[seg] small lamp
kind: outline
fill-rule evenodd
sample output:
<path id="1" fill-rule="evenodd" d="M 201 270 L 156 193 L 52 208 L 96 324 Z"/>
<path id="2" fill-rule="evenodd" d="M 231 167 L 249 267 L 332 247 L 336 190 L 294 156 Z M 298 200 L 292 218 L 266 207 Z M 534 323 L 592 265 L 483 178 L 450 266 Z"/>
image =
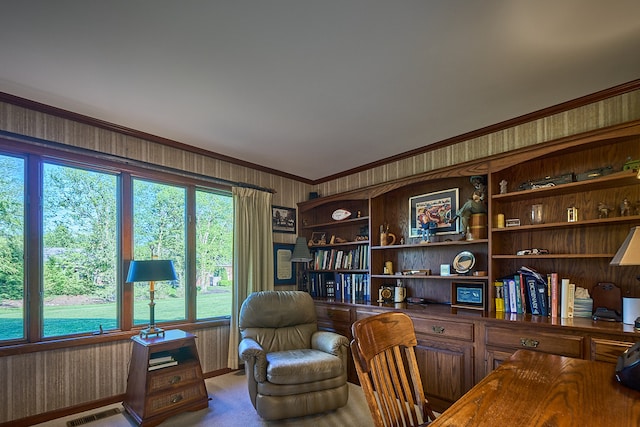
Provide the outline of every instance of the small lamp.
<path id="1" fill-rule="evenodd" d="M 295 245 L 291 257 L 291 262 L 302 263 L 305 265 L 313 259 L 308 248 L 307 241 L 306 237 L 297 237 Z M 303 274 L 303 283 L 302 290 L 307 291 L 306 286 L 306 280 L 304 280 L 304 272 Z M 300 285 L 298 282 L 298 286 L 300 290 Z"/>
<path id="2" fill-rule="evenodd" d="M 159 335 L 164 336 L 164 330 L 155 326 L 155 304 L 154 299 L 155 285 L 155 281 L 177 280 L 177 278 L 172 260 L 162 260 L 152 259 L 154 260 L 131 261 L 126 281 L 127 283 L 140 282 L 149 282 L 150 300 L 149 306 L 150 308 L 150 324 L 148 328 L 141 331 L 140 336 L 147 338 L 152 335 Z"/>
<path id="3" fill-rule="evenodd" d="M 636 266 L 640 265 L 640 227 L 633 227 L 610 263 L 613 266 Z M 623 323 L 628 324 L 635 324 L 636 319 L 640 316 L 640 299 L 623 297 Z"/>

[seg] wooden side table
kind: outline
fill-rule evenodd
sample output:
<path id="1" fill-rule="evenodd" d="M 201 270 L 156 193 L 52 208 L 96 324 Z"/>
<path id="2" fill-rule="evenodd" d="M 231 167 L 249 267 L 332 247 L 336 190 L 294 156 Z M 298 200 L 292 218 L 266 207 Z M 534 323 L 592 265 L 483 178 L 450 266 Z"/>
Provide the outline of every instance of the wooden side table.
<path id="1" fill-rule="evenodd" d="M 128 377 L 126 395 L 123 404 L 124 408 L 139 425 L 147 427 L 158 425 L 166 419 L 184 411 L 193 411 L 207 408 L 209 400 L 195 343 L 195 335 L 179 330 L 166 330 L 164 337 L 143 338 L 139 336 L 132 337 L 133 345 Z"/>

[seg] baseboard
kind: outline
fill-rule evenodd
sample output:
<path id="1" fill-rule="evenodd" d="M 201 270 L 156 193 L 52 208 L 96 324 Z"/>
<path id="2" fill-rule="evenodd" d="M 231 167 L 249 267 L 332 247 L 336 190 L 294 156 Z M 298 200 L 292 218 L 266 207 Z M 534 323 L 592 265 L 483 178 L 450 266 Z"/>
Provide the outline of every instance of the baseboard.
<path id="1" fill-rule="evenodd" d="M 0 427 L 26 427 L 64 417 L 98 408 L 120 402 L 124 399 L 125 395 L 121 393 L 120 395 L 112 396 L 108 398 L 93 401 L 69 407 L 59 409 L 23 418 L 2 423 L 0 423 Z"/>

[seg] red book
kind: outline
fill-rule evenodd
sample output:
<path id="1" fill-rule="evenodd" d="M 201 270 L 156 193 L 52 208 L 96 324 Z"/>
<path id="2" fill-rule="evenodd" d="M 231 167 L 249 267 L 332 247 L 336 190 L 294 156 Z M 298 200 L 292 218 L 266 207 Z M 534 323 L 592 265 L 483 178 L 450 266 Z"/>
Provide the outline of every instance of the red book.
<path id="1" fill-rule="evenodd" d="M 558 312 L 559 302 L 558 298 L 559 294 L 558 289 L 558 273 L 551 273 L 551 314 L 552 318 L 558 318 Z"/>

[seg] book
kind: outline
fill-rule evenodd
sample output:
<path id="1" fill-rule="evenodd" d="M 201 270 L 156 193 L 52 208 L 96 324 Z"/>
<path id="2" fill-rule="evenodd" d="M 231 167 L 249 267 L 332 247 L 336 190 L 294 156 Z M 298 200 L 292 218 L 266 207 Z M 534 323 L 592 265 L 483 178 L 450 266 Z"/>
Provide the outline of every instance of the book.
<path id="1" fill-rule="evenodd" d="M 167 367 L 174 366 L 178 365 L 178 362 L 174 360 L 167 362 L 153 365 L 149 365 L 148 367 L 148 371 L 152 371 L 165 368 Z"/>
<path id="2" fill-rule="evenodd" d="M 517 302 L 519 298 L 519 293 L 516 287 L 516 283 L 513 277 L 507 280 L 508 288 L 510 308 L 510 313 L 518 313 L 518 307 Z"/>
<path id="3" fill-rule="evenodd" d="M 524 294 L 522 286 L 521 288 L 520 274 L 515 274 L 513 278 L 514 285 L 515 303 L 515 309 L 516 309 L 515 313 L 519 314 L 523 314 L 523 294 Z"/>
<path id="4" fill-rule="evenodd" d="M 494 281 L 495 293 L 495 312 L 504 312 L 505 310 L 504 288 L 503 281 L 499 280 Z"/>
<path id="5" fill-rule="evenodd" d="M 570 282 L 568 287 L 567 304 L 567 318 L 574 318 L 575 298 L 575 288 L 576 288 L 575 284 L 571 283 Z"/>
<path id="6" fill-rule="evenodd" d="M 150 357 L 149 361 L 149 365 L 155 365 L 164 363 L 174 361 L 174 360 L 173 356 L 169 355 L 165 355 L 167 356 Z"/>
<path id="7" fill-rule="evenodd" d="M 563 278 L 561 281 L 560 294 L 561 292 L 560 299 L 560 318 L 568 318 L 568 314 L 569 308 L 568 309 L 569 299 L 569 290 L 570 280 Z"/>
<path id="8" fill-rule="evenodd" d="M 550 277 L 551 295 L 551 304 L 550 309 L 552 318 L 557 318 L 559 314 L 559 290 L 558 273 L 551 273 Z"/>
<path id="9" fill-rule="evenodd" d="M 506 313 L 510 313 L 511 311 L 510 298 L 509 286 L 507 277 L 502 279 L 503 285 L 503 294 L 505 311 Z"/>
<path id="10" fill-rule="evenodd" d="M 548 316 L 548 297 L 547 280 L 539 273 L 531 267 L 524 266 L 519 269 L 521 279 L 525 284 L 525 289 L 527 293 L 529 311 L 533 314 L 537 315 Z"/>
<path id="11" fill-rule="evenodd" d="M 529 304 L 529 309 L 532 315 L 541 315 L 541 311 L 539 303 L 537 293 L 538 293 L 536 279 L 530 276 L 522 275 L 525 282 L 526 288 L 528 292 Z"/>

